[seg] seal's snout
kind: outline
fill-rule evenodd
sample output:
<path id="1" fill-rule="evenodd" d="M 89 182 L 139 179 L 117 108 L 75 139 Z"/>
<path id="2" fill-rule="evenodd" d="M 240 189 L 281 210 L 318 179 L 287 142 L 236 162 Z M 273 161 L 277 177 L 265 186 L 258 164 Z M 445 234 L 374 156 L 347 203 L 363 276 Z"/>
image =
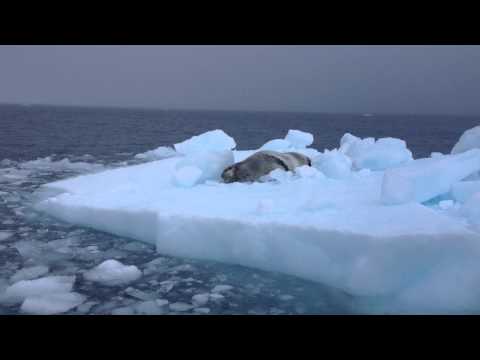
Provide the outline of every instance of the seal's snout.
<path id="1" fill-rule="evenodd" d="M 235 181 L 235 173 L 234 168 L 232 165 L 224 170 L 221 176 L 225 183 L 231 183 Z"/>

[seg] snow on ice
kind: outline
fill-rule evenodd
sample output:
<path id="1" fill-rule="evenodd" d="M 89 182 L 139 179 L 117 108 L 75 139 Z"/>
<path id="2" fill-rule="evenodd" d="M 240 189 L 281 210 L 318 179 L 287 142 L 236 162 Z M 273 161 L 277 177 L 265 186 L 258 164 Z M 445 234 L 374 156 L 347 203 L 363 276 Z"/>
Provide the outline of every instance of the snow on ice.
<path id="1" fill-rule="evenodd" d="M 284 139 L 276 139 L 264 145 L 278 151 L 297 151 L 311 157 L 313 168 L 298 168 L 294 173 L 276 169 L 263 182 L 224 184 L 219 177 L 222 169 L 253 154 L 256 150 L 234 150 L 236 142 L 221 130 L 214 130 L 174 145 L 178 156 L 46 184 L 44 198 L 37 203 L 36 208 L 65 221 L 154 244 L 158 252 L 167 255 L 211 260 L 285 273 L 320 282 L 378 302 L 374 308 L 408 312 L 463 311 L 480 302 L 478 283 L 480 279 L 480 188 L 476 182 L 467 183 L 465 179 L 480 170 L 480 149 L 474 149 L 479 142 L 470 136 L 450 154 L 440 154 L 424 159 L 414 159 L 404 140 L 389 138 L 359 138 L 351 134 L 342 136 L 339 148 L 321 151 L 309 147 L 313 142 L 313 134 L 290 130 Z M 84 274 L 91 279 L 110 281 L 132 281 L 142 275 L 138 269 L 110 261 Z M 215 293 L 193 295 L 193 305 L 204 306 L 208 301 L 222 301 L 223 295 Z M 169 305 L 172 311 L 189 311 L 192 304 L 174 303 Z M 158 311 L 148 299 L 140 311 L 145 313 Z"/>

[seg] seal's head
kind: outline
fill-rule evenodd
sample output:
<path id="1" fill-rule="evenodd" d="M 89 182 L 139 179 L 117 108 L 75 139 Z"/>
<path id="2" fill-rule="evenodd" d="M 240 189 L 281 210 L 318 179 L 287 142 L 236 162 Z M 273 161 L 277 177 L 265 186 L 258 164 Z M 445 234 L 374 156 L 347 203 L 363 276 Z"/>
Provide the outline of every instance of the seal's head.
<path id="1" fill-rule="evenodd" d="M 235 169 L 235 165 L 233 165 L 228 167 L 223 171 L 223 172 L 221 176 L 225 183 L 231 183 L 236 181 L 235 178 L 236 177 L 235 174 L 236 173 Z"/>
<path id="2" fill-rule="evenodd" d="M 226 168 L 223 172 L 221 176 L 225 183 L 242 182 L 251 182 L 255 180 L 255 174 L 252 172 L 250 163 L 243 161 L 230 166 Z"/>

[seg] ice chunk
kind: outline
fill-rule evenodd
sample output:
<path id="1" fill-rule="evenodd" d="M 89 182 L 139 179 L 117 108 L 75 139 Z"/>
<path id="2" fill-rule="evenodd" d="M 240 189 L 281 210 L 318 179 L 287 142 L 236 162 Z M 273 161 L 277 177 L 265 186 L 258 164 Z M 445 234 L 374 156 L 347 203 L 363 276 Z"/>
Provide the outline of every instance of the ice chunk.
<path id="1" fill-rule="evenodd" d="M 220 302 L 224 300 L 225 296 L 219 293 L 213 293 L 209 295 L 210 300 L 217 302 Z"/>
<path id="2" fill-rule="evenodd" d="M 84 278 L 90 281 L 97 282 L 101 283 L 108 286 L 115 286 L 129 283 L 134 281 L 141 277 L 142 273 L 136 266 L 132 265 L 124 265 L 116 260 L 112 259 L 105 261 L 91 270 L 84 273 Z"/>
<path id="3" fill-rule="evenodd" d="M 134 309 L 132 307 L 126 306 L 127 307 L 122 307 L 115 309 L 110 313 L 113 315 L 134 315 L 135 313 Z"/>
<path id="4" fill-rule="evenodd" d="M 146 301 L 149 300 L 153 300 L 151 299 L 155 296 L 150 294 L 149 294 L 137 289 L 130 287 L 128 287 L 125 291 L 126 294 L 137 299 Z"/>
<path id="5" fill-rule="evenodd" d="M 453 184 L 451 191 L 453 198 L 457 201 L 463 203 L 466 201 L 476 193 L 480 191 L 480 181 L 462 181 Z"/>
<path id="6" fill-rule="evenodd" d="M 13 236 L 13 233 L 9 231 L 0 231 L 0 242 L 3 241 L 4 241 L 8 239 L 12 236 Z"/>
<path id="7" fill-rule="evenodd" d="M 209 131 L 197 136 L 193 136 L 193 137 L 180 143 L 174 145 L 176 151 L 182 154 L 194 154 L 198 152 L 207 151 L 214 151 L 231 150 L 235 148 L 236 144 L 234 139 L 226 134 L 223 130 L 219 130 L 215 130 Z"/>
<path id="8" fill-rule="evenodd" d="M 22 280 L 31 280 L 42 276 L 48 273 L 49 272 L 49 268 L 48 267 L 43 265 L 38 265 L 40 266 L 36 266 L 24 268 L 17 271 L 10 279 L 10 283 L 15 283 Z"/>
<path id="9" fill-rule="evenodd" d="M 345 133 L 342 137 L 340 141 L 340 151 L 345 152 L 348 150 L 348 146 L 346 145 L 350 145 L 357 141 L 361 141 L 361 139 L 349 133 Z"/>
<path id="10" fill-rule="evenodd" d="M 94 301 L 90 301 L 85 303 L 84 303 L 78 306 L 76 310 L 81 313 L 88 313 L 91 309 L 94 306 L 98 304 L 99 303 Z"/>
<path id="11" fill-rule="evenodd" d="M 73 293 L 57 293 L 34 296 L 27 297 L 22 304 L 20 309 L 22 312 L 30 314 L 45 315 L 57 314 L 66 312 L 80 305 L 85 301 L 86 297 L 80 294 L 72 292 Z"/>
<path id="12" fill-rule="evenodd" d="M 327 150 L 322 154 L 313 159 L 312 165 L 328 177 L 336 179 L 342 179 L 350 176 L 351 172 L 352 163 L 351 159 L 341 152 L 335 149 L 331 151 Z"/>
<path id="13" fill-rule="evenodd" d="M 347 133 L 342 139 L 343 143 L 341 147 L 342 151 L 352 159 L 353 167 L 358 170 L 366 168 L 372 170 L 383 170 L 401 165 L 413 160 L 412 153 L 406 146 L 406 142 L 402 140 L 394 138 L 381 138 L 376 141 L 372 138 L 361 139 L 357 138 Z"/>
<path id="14" fill-rule="evenodd" d="M 314 138 L 312 134 L 306 132 L 290 129 L 292 130 L 289 130 L 285 138 L 285 140 L 289 142 L 293 147 L 298 148 L 304 148 L 309 146 L 313 144 Z"/>
<path id="15" fill-rule="evenodd" d="M 212 293 L 221 293 L 229 291 L 233 289 L 233 287 L 229 285 L 217 285 L 212 289 Z"/>
<path id="16" fill-rule="evenodd" d="M 206 307 L 198 307 L 200 308 L 195 308 L 194 311 L 195 313 L 202 314 L 208 314 L 210 313 L 210 309 Z"/>
<path id="17" fill-rule="evenodd" d="M 181 302 L 177 302 L 169 305 L 170 310 L 176 312 L 185 312 L 190 310 L 194 308 L 194 306 L 193 305 Z"/>
<path id="18" fill-rule="evenodd" d="M 162 307 L 164 307 L 168 305 L 169 303 L 169 301 L 165 299 L 156 299 L 155 301 L 157 305 L 157 306 Z"/>
<path id="19" fill-rule="evenodd" d="M 196 306 L 203 306 L 207 304 L 209 300 L 209 295 L 208 293 L 204 293 L 202 294 L 198 294 L 193 296 L 192 299 L 192 303 Z"/>
<path id="20" fill-rule="evenodd" d="M 38 171 L 38 170 L 71 171 L 82 173 L 87 172 L 92 172 L 102 170 L 105 168 L 102 164 L 98 164 L 83 162 L 72 162 L 67 158 L 57 161 L 52 160 L 51 156 L 43 158 L 39 158 L 35 160 L 25 162 L 20 164 L 20 168 L 24 169 Z"/>
<path id="21" fill-rule="evenodd" d="M 175 173 L 175 181 L 178 186 L 185 187 L 191 187 L 198 183 L 202 175 L 202 171 L 198 167 L 194 166 L 186 166 L 178 169 Z"/>
<path id="22" fill-rule="evenodd" d="M 221 175 L 225 168 L 233 164 L 234 162 L 234 157 L 232 152 L 228 150 L 224 151 L 201 151 L 194 154 L 190 154 L 180 160 L 176 166 L 177 171 L 176 176 L 178 180 L 179 176 L 177 172 L 182 171 L 179 179 L 184 179 L 187 184 L 194 183 L 192 184 L 202 183 L 208 180 L 218 181 L 221 180 Z M 186 168 L 188 170 L 182 170 Z"/>
<path id="23" fill-rule="evenodd" d="M 19 302 L 28 297 L 46 296 L 46 295 L 62 293 L 67 293 L 71 291 L 75 280 L 75 276 L 51 276 L 33 280 L 21 280 L 8 287 L 5 292 L 4 297 L 7 302 Z"/>
<path id="24" fill-rule="evenodd" d="M 159 306 L 157 302 L 153 300 L 149 300 L 151 301 L 145 301 L 135 305 L 134 308 L 136 313 L 142 315 L 160 315 L 165 313 L 165 309 L 161 306 Z"/>
<path id="25" fill-rule="evenodd" d="M 136 154 L 135 157 L 136 159 L 140 159 L 144 160 L 153 161 L 167 158 L 177 156 L 178 154 L 174 149 L 170 147 L 161 146 L 157 148 L 143 153 Z"/>
<path id="26" fill-rule="evenodd" d="M 275 151 L 284 152 L 293 150 L 293 148 L 292 144 L 288 141 L 284 139 L 275 139 L 269 141 L 262 146 L 261 146 L 259 150 L 264 150 Z"/>
<path id="27" fill-rule="evenodd" d="M 384 175 L 381 198 L 384 204 L 398 204 L 410 202 L 424 202 L 438 196 L 449 192 L 453 184 L 463 179 L 472 173 L 480 169 L 480 149 L 475 149 L 456 155 L 451 155 L 436 159 L 429 158 L 416 160 L 408 165 L 401 167 L 387 170 Z"/>
<path id="28" fill-rule="evenodd" d="M 476 148 L 480 148 L 480 126 L 476 126 L 476 127 L 466 130 L 461 136 L 458 142 L 454 146 L 451 151 L 451 154 L 458 154 Z"/>

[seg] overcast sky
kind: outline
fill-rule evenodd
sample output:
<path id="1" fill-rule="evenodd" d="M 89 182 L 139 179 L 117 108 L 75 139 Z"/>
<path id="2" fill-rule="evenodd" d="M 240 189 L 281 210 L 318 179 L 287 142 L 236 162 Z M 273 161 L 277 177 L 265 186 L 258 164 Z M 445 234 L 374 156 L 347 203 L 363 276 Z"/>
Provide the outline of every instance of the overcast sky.
<path id="1" fill-rule="evenodd" d="M 199 109 L 307 111 L 343 113 L 395 113 L 480 114 L 480 46 L 0 46 L 0 102 L 145 107 Z"/>

